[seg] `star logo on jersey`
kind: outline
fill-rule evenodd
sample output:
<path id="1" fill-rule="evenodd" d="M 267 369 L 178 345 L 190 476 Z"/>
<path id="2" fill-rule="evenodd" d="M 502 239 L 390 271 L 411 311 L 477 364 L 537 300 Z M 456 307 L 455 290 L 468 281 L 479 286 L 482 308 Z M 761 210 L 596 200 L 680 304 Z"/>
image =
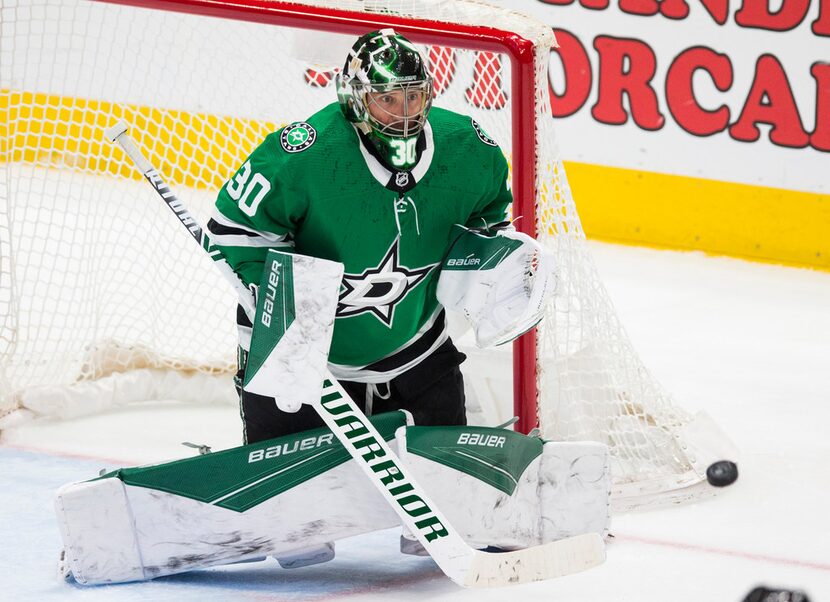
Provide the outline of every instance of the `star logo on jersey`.
<path id="1" fill-rule="evenodd" d="M 410 269 L 399 263 L 399 247 L 400 239 L 396 238 L 377 267 L 368 268 L 359 274 L 344 274 L 335 317 L 349 317 L 369 312 L 388 327 L 392 325 L 395 307 L 439 264 L 437 263 L 416 269 Z"/>
<path id="2" fill-rule="evenodd" d="M 280 143 L 282 147 L 286 152 L 293 153 L 304 151 L 314 143 L 316 139 L 316 131 L 310 124 L 302 122 L 298 122 L 285 127 L 280 136 Z"/>
<path id="3" fill-rule="evenodd" d="M 481 141 L 490 146 L 494 147 L 498 146 L 497 142 L 487 134 L 481 126 L 475 119 L 471 119 L 471 123 L 477 135 Z"/>

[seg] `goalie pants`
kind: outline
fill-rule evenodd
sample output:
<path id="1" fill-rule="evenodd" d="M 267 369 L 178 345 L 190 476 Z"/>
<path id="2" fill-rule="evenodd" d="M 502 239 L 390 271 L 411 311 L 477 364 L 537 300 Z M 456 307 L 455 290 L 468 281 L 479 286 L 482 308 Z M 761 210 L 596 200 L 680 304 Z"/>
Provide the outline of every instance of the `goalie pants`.
<path id="1" fill-rule="evenodd" d="M 346 381 L 340 383 L 362 411 L 366 412 L 369 404 L 369 414 L 378 414 L 403 409 L 412 413 L 416 425 L 435 426 L 466 425 L 465 397 L 463 379 L 459 366 L 467 357 L 458 351 L 449 338 L 435 352 L 411 369 L 388 382 L 375 385 Z M 236 379 L 237 389 L 240 394 L 240 411 L 243 423 L 245 444 L 249 444 L 310 429 L 323 427 L 324 423 L 313 407 L 304 405 L 297 413 L 287 413 L 278 409 L 274 399 L 242 391 L 239 386 L 244 376 L 244 368 L 240 368 Z"/>

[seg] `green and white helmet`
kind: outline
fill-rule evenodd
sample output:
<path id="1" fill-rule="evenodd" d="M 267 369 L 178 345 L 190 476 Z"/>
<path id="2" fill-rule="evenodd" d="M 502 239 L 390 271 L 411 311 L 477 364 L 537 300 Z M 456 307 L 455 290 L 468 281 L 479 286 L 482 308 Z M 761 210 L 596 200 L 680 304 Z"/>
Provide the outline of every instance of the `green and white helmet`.
<path id="1" fill-rule="evenodd" d="M 339 103 L 345 117 L 370 136 L 378 149 L 391 164 L 400 169 L 410 169 L 416 161 L 415 148 L 417 138 L 424 127 L 432 101 L 432 78 L 429 74 L 423 56 L 411 42 L 391 29 L 382 29 L 361 36 L 351 49 L 342 71 L 337 77 L 336 84 Z"/>

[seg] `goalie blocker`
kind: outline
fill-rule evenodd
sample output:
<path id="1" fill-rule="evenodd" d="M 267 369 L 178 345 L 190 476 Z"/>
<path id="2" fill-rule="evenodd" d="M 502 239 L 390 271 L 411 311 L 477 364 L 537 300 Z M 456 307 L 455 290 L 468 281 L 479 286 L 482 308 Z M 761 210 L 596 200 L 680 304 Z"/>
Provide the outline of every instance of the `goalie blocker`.
<path id="1" fill-rule="evenodd" d="M 300 550 L 353 536 L 400 525 L 400 519 L 375 489 L 366 486 L 365 477 L 355 462 L 328 429 L 315 430 L 165 464 L 117 470 L 93 480 L 65 485 L 57 494 L 56 509 L 64 545 L 66 566 L 76 581 L 85 585 L 144 580 L 191 570 L 273 556 L 283 559 Z M 602 444 L 546 442 L 506 430 L 481 427 L 407 427 L 407 413 L 394 412 L 371 418 L 384 440 L 393 441 L 404 467 L 408 467 L 467 543 L 476 548 L 519 549 L 591 531 L 606 536 L 609 522 L 608 504 L 610 483 L 607 450 Z"/>

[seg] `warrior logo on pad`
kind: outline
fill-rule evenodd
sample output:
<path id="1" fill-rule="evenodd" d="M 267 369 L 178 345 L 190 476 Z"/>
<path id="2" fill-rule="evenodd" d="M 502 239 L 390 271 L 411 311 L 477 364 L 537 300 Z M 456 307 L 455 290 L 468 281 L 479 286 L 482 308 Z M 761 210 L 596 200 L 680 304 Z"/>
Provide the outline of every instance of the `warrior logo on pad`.
<path id="1" fill-rule="evenodd" d="M 369 268 L 358 274 L 344 274 L 336 315 L 339 318 L 352 316 L 367 312 L 372 314 L 387 326 L 391 327 L 395 308 L 438 264 L 433 264 L 413 270 L 399 264 L 399 239 L 397 237 L 377 267 Z"/>

